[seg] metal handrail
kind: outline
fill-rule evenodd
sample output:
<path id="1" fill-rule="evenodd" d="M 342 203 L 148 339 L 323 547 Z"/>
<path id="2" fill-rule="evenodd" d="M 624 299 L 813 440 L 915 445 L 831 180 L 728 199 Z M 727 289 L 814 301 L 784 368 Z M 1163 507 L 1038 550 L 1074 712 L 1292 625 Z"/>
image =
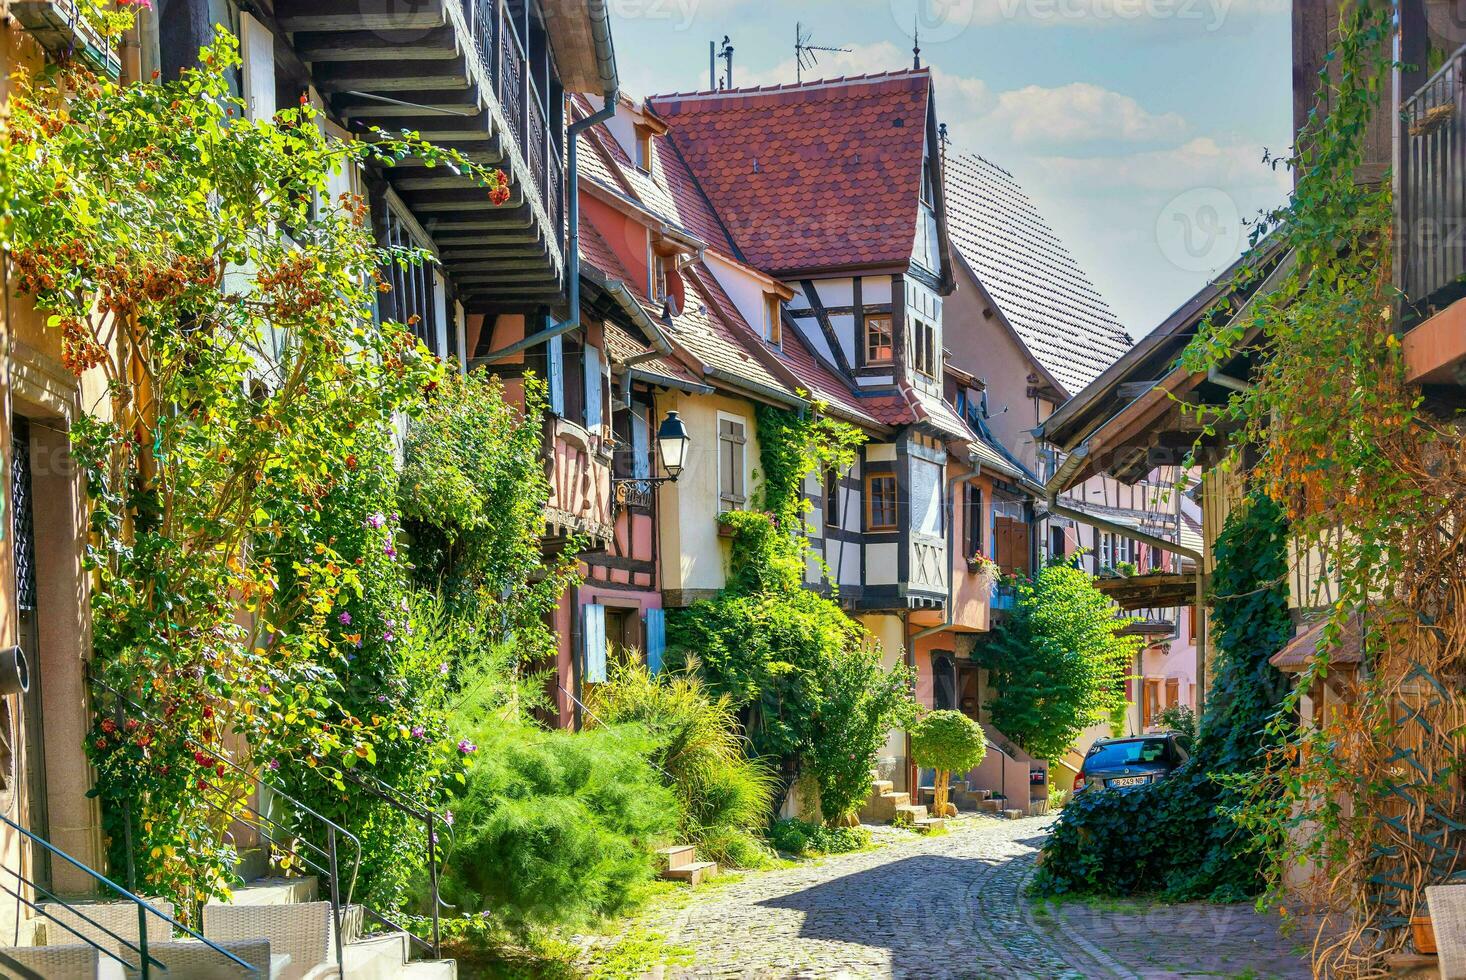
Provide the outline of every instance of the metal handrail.
<path id="1" fill-rule="evenodd" d="M 139 933 L 136 943 L 119 935 L 81 911 L 83 905 L 66 901 L 47 888 L 29 879 L 19 871 L 8 866 L 4 869 L 15 877 L 20 886 L 15 890 L 1 883 L 0 889 L 64 929 L 89 946 L 119 963 L 126 969 L 137 969 L 145 980 L 150 980 L 154 966 L 165 972 L 168 967 L 149 952 L 148 923 L 147 916 L 151 914 L 245 970 L 249 975 L 257 975 L 259 971 L 248 963 L 77 859 L 55 845 L 0 813 L 0 823 L 21 835 L 53 856 L 59 858 L 137 907 Z M 24 896 L 26 886 L 44 896 L 117 941 L 120 945 L 138 955 L 138 963 L 135 967 L 117 952 L 102 945 L 48 912 L 44 906 Z"/>
<path id="2" fill-rule="evenodd" d="M 363 904 L 360 906 L 364 917 L 369 917 L 379 924 L 404 933 L 412 943 L 420 947 L 434 959 L 441 958 L 440 908 L 454 908 L 441 899 L 440 888 L 438 842 L 435 824 L 441 824 L 449 836 L 450 850 L 455 839 L 453 826 L 449 819 L 422 801 L 370 774 L 353 770 L 344 770 L 343 777 L 374 798 L 403 813 L 424 823 L 431 904 L 431 940 L 425 940 L 389 917 Z"/>
<path id="3" fill-rule="evenodd" d="M 209 800 L 204 801 L 209 808 L 255 830 L 264 842 L 279 850 L 287 850 L 311 871 L 326 879 L 337 937 L 336 950 L 338 971 L 343 967 L 343 942 L 344 908 L 350 904 L 358 878 L 362 856 L 362 844 L 356 835 L 281 789 L 240 766 L 225 751 L 202 742 L 185 733 L 182 738 L 187 746 L 234 771 L 295 809 L 298 815 L 315 819 L 322 827 L 327 842 L 324 847 L 303 836 L 249 803 L 241 802 L 238 810 L 225 808 Z M 115 720 L 121 728 L 125 723 L 124 707 L 136 717 L 157 723 L 159 719 L 145 708 L 95 675 L 89 675 L 90 685 L 115 698 Z M 338 844 L 340 837 L 346 838 L 354 848 L 351 874 L 344 901 L 341 894 L 341 866 Z M 129 807 L 124 814 L 127 831 L 129 862 L 131 858 L 131 811 Z M 309 853 L 300 853 L 299 846 L 304 846 Z"/>

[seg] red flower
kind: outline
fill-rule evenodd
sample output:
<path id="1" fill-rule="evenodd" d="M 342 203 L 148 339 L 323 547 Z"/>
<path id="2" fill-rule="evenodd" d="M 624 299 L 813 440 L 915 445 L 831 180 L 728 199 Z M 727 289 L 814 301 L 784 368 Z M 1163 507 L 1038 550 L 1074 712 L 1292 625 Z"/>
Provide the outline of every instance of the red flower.
<path id="1" fill-rule="evenodd" d="M 208 786 L 207 782 L 203 779 L 199 779 L 196 783 L 197 789 L 201 791 L 206 790 Z"/>
<path id="2" fill-rule="evenodd" d="M 202 710 L 202 717 L 205 719 L 211 719 L 213 716 L 213 709 L 206 705 Z"/>
<path id="3" fill-rule="evenodd" d="M 99 737 L 95 743 L 95 747 L 99 750 L 107 749 L 106 748 L 108 744 L 106 738 Z"/>
<path id="4" fill-rule="evenodd" d="M 489 192 L 489 198 L 492 204 L 496 206 L 502 205 L 507 202 L 510 196 L 509 188 L 505 185 L 499 185 Z"/>
<path id="5" fill-rule="evenodd" d="M 115 723 L 112 719 L 108 718 L 102 721 L 100 726 L 102 731 L 107 734 L 112 734 L 118 729 Z"/>
<path id="6" fill-rule="evenodd" d="M 128 719 L 125 723 L 125 727 L 128 732 L 136 731 L 140 726 L 140 722 L 135 719 Z"/>
<path id="7" fill-rule="evenodd" d="M 212 763 L 210 757 L 201 751 L 196 751 L 194 754 L 194 759 L 197 765 L 204 767 L 209 767 Z"/>
<path id="8" fill-rule="evenodd" d="M 348 468 L 355 469 L 358 464 L 357 457 L 353 454 L 348 454 L 345 461 Z"/>
<path id="9" fill-rule="evenodd" d="M 226 770 L 225 764 L 221 763 L 217 765 L 215 772 L 218 776 L 222 778 L 225 774 Z"/>

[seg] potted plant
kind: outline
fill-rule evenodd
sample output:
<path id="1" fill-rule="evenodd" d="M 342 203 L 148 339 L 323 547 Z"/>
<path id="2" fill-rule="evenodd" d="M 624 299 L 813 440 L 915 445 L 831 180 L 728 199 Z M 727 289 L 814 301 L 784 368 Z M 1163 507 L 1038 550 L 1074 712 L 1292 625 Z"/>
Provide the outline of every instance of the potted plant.
<path id="1" fill-rule="evenodd" d="M 953 772 L 965 772 L 979 765 L 985 757 L 986 743 L 983 731 L 977 723 L 960 712 L 949 710 L 940 710 L 927 713 L 910 731 L 911 755 L 918 766 L 935 768 L 933 813 L 939 817 L 956 816 L 955 806 L 948 802 L 948 792 Z"/>
<path id="2" fill-rule="evenodd" d="M 968 557 L 967 562 L 969 572 L 981 575 L 990 579 L 996 579 L 1001 573 L 999 567 L 993 559 L 978 552 Z"/>

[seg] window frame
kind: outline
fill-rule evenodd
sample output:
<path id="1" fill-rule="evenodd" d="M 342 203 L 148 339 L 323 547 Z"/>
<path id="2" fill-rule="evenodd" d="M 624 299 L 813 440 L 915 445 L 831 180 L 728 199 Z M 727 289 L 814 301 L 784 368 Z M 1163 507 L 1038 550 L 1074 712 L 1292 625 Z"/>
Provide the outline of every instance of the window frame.
<path id="1" fill-rule="evenodd" d="M 861 332 L 861 346 L 862 366 L 884 366 L 894 364 L 895 351 L 894 317 L 890 312 L 884 313 L 867 313 L 862 317 Z M 872 321 L 885 321 L 885 342 L 882 346 L 889 352 L 885 357 L 877 358 L 872 357 L 871 332 Z"/>
<path id="2" fill-rule="evenodd" d="M 899 508 L 897 475 L 893 472 L 874 472 L 866 474 L 863 481 L 864 491 L 864 502 L 865 530 L 870 532 L 884 533 L 898 531 L 900 517 Z M 882 510 L 889 506 L 890 514 L 890 523 L 876 523 L 874 505 L 878 496 L 874 486 L 878 483 L 885 484 L 889 483 L 889 504 L 883 502 Z M 880 495 L 883 499 L 887 496 L 883 491 Z"/>
<path id="3" fill-rule="evenodd" d="M 717 465 L 718 469 L 718 513 L 745 509 L 748 502 L 748 423 L 746 417 L 719 410 L 716 414 L 716 432 L 718 447 Z M 724 442 L 738 446 L 739 463 L 735 471 L 738 476 L 735 486 L 725 493 L 723 489 L 724 461 Z M 741 428 L 741 442 L 724 438 L 723 425 L 724 421 L 736 424 Z"/>
<path id="4" fill-rule="evenodd" d="M 763 295 L 763 339 L 770 344 L 776 346 L 782 346 L 782 313 L 783 303 L 778 294 L 766 291 Z"/>
<path id="5" fill-rule="evenodd" d="M 935 348 L 935 325 L 918 317 L 913 317 L 912 343 L 913 347 L 913 370 L 925 377 L 934 380 L 937 374 Z"/>
<path id="6" fill-rule="evenodd" d="M 971 560 L 983 553 L 985 539 L 983 513 L 983 488 L 970 482 L 964 486 L 963 507 L 963 542 L 966 559 Z"/>
<path id="7" fill-rule="evenodd" d="M 828 529 L 838 530 L 842 529 L 840 522 L 840 475 L 834 467 L 828 467 L 825 471 L 825 483 L 824 492 L 825 496 L 824 527 Z"/>
<path id="8" fill-rule="evenodd" d="M 634 147 L 635 154 L 634 163 L 636 169 L 647 174 L 652 174 L 652 143 L 653 135 L 648 127 L 637 127 L 635 132 Z"/>

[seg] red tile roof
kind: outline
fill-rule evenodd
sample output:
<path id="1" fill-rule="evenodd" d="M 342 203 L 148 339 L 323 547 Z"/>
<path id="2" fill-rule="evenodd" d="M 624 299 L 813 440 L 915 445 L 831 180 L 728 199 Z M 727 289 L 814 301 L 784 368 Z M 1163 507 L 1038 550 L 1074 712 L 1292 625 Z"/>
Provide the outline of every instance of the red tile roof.
<path id="1" fill-rule="evenodd" d="M 669 136 L 708 195 L 748 263 L 776 275 L 857 266 L 904 266 L 911 258 L 917 222 L 930 86 L 929 72 L 923 69 L 773 87 L 657 96 L 648 101 L 672 129 Z"/>

